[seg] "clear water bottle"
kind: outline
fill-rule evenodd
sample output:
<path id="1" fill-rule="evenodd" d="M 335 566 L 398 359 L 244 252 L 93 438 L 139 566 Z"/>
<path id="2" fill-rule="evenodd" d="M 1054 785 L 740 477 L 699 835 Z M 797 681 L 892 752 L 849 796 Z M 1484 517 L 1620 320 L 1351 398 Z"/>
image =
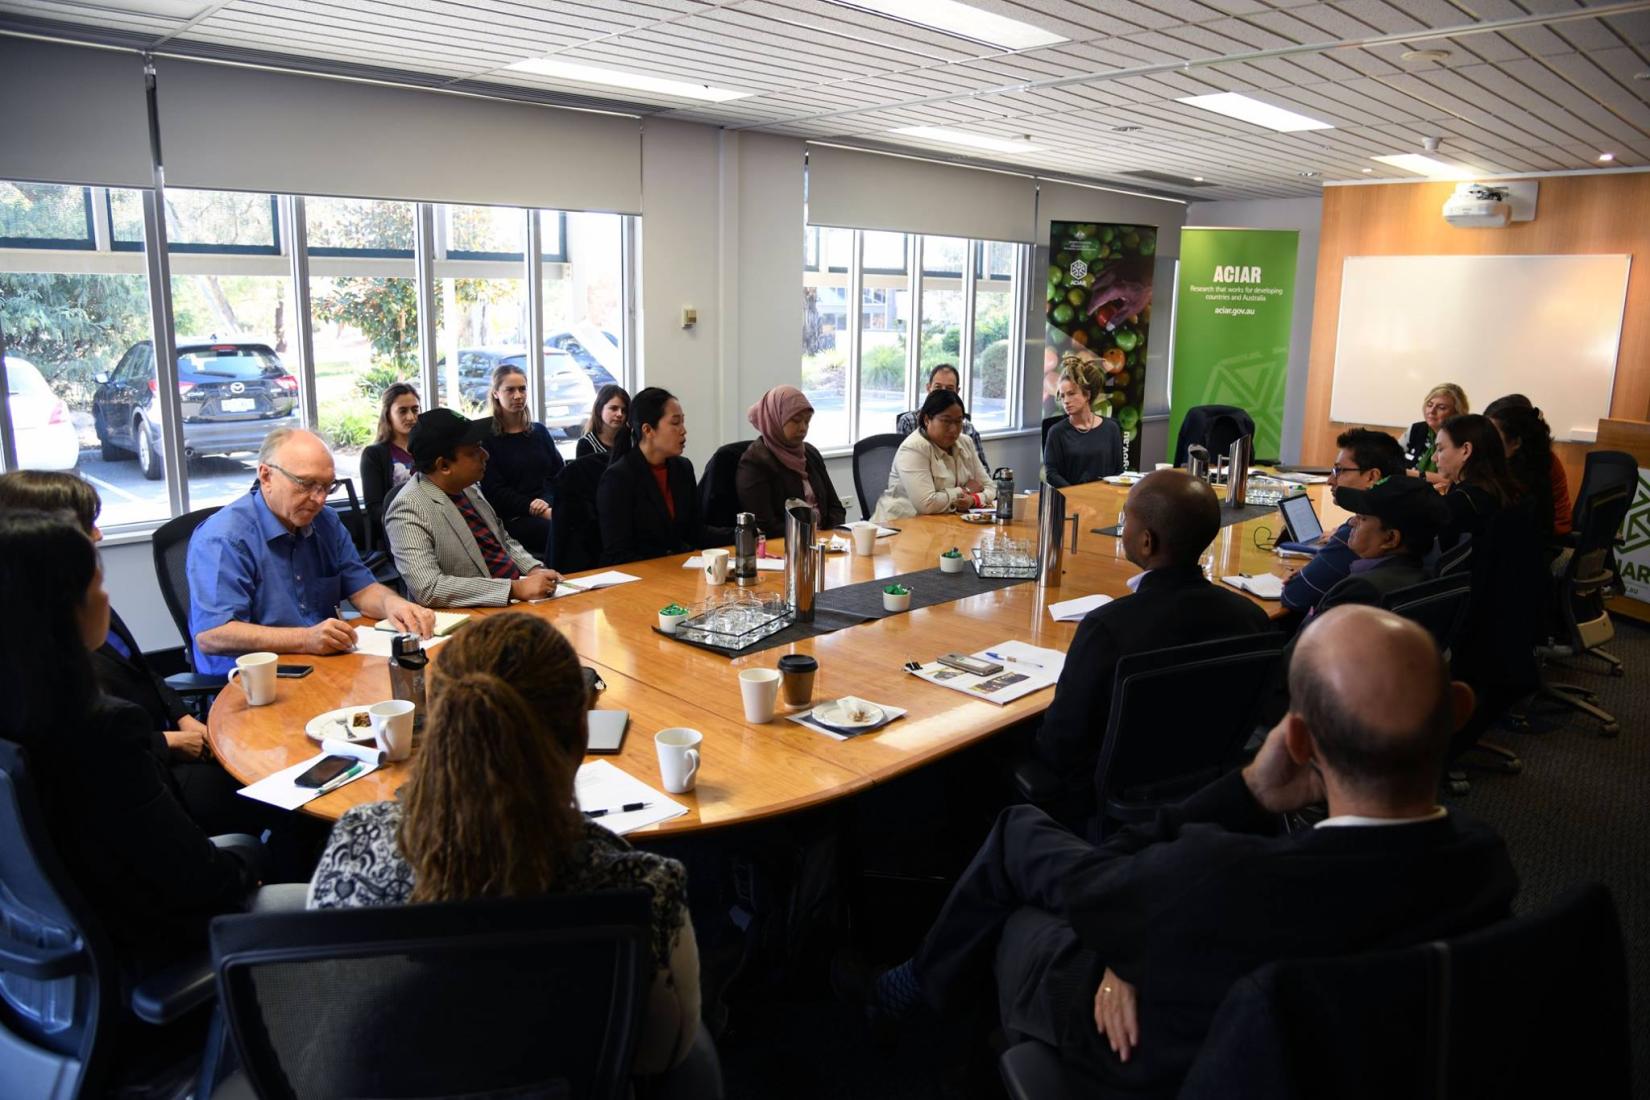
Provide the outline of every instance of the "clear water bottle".
<path id="1" fill-rule="evenodd" d="M 758 583 L 757 546 L 758 531 L 754 514 L 749 512 L 740 512 L 735 515 L 733 573 L 737 586 L 742 587 L 752 586 Z"/>
<path id="2" fill-rule="evenodd" d="M 1000 467 L 994 471 L 993 476 L 995 483 L 996 500 L 994 522 L 1001 524 L 1011 523 L 1013 519 L 1013 507 L 1015 487 L 1013 469 L 1006 467 Z"/>

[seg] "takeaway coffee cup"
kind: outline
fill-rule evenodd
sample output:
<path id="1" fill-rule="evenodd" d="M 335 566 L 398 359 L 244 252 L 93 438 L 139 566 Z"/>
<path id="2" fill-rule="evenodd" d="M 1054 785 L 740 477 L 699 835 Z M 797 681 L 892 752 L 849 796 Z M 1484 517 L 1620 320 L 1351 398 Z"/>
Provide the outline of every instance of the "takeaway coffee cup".
<path id="1" fill-rule="evenodd" d="M 679 794 L 693 790 L 700 761 L 698 747 L 704 739 L 699 731 L 684 727 L 662 729 L 655 737 L 656 750 L 658 755 L 662 784 L 668 793 Z"/>
<path id="2" fill-rule="evenodd" d="M 738 673 L 746 721 L 752 723 L 766 723 L 774 718 L 781 679 L 781 675 L 777 670 L 768 668 L 745 669 Z"/>
<path id="3" fill-rule="evenodd" d="M 802 706 L 811 702 L 818 663 L 815 658 L 802 654 L 791 654 L 780 658 L 778 666 L 782 679 L 782 691 L 785 703 L 790 706 Z"/>
<path id="4" fill-rule="evenodd" d="M 271 704 L 275 700 L 278 658 L 276 654 L 267 652 L 255 652 L 236 657 L 235 667 L 227 674 L 230 682 L 238 681 L 250 707 Z"/>
<path id="5" fill-rule="evenodd" d="M 707 583 L 714 584 L 724 584 L 728 578 L 730 552 L 723 548 L 715 548 L 702 551 L 702 555 L 704 576 Z"/>
<path id="6" fill-rule="evenodd" d="M 393 762 L 405 760 L 410 756 L 412 747 L 414 718 L 416 707 L 412 701 L 399 699 L 381 702 L 370 707 L 368 712 L 372 728 L 380 748 L 385 752 L 386 759 Z"/>

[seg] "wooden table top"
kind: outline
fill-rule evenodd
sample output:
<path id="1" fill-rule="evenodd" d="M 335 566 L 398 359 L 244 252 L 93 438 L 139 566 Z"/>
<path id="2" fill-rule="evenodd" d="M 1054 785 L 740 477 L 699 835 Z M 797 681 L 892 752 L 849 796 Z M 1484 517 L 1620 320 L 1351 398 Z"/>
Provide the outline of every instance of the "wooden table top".
<path id="1" fill-rule="evenodd" d="M 890 779 L 1043 712 L 1053 695 L 1049 688 L 1002 706 L 919 681 L 902 670 L 906 660 L 930 660 L 944 651 L 972 652 L 1013 639 L 1064 651 L 1078 624 L 1053 622 L 1047 604 L 1095 593 L 1124 595 L 1127 579 L 1140 571 L 1123 557 L 1116 538 L 1091 533 L 1116 521 L 1126 490 L 1097 483 L 1067 489 L 1068 510 L 1080 514 L 1078 551 L 1066 554 L 1062 585 L 1048 590 L 1029 582 L 887 618 L 734 659 L 666 638 L 653 630 L 657 609 L 673 601 L 689 606 L 712 595 L 700 570 L 683 569 L 684 554 L 619 566 L 642 581 L 512 609 L 545 616 L 557 626 L 609 685 L 599 705 L 629 710 L 632 723 L 621 754 L 604 758 L 657 789 L 660 781 L 652 736 L 667 726 L 691 726 L 705 735 L 696 791 L 672 797 L 690 807 L 688 814 L 646 831 L 672 833 L 747 822 L 828 802 Z M 281 663 L 315 665 L 308 678 L 279 680 L 275 704 L 252 709 L 233 685 L 218 695 L 208 721 L 213 752 L 235 777 L 249 783 L 314 755 L 319 749 L 302 731 L 309 718 L 338 706 L 373 703 L 390 697 L 387 659 L 346 653 L 330 657 L 284 656 Z M 850 694 L 907 708 L 908 714 L 880 731 L 841 742 L 784 719 L 785 706 L 770 724 L 745 722 L 737 676 L 741 668 L 770 667 L 793 651 L 819 660 L 814 701 Z M 827 588 L 935 567 L 939 554 L 954 545 L 966 551 L 993 530 L 946 515 L 900 520 L 901 534 L 880 540 L 874 556 L 831 555 L 826 566 Z M 1281 519 L 1276 515 L 1222 528 L 1211 548 L 1213 576 L 1292 571 L 1293 565 L 1257 544 L 1281 533 Z M 359 803 L 390 799 L 407 778 L 407 764 L 392 764 L 307 804 L 303 811 L 332 820 Z M 1010 534 L 1035 541 L 1035 497 L 1019 502 Z M 1345 517 L 1317 486 L 1312 488 L 1326 530 Z M 755 592 L 782 592 L 783 574 L 763 572 Z M 438 663 L 443 646 L 429 651 Z M 1277 615 L 1278 603 L 1261 605 Z"/>

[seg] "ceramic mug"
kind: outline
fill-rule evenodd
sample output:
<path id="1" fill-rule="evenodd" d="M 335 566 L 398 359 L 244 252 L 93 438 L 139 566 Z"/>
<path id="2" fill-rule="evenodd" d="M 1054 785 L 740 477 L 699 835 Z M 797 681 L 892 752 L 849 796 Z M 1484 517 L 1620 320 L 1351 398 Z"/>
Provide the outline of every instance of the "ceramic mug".
<path id="1" fill-rule="evenodd" d="M 679 794 L 693 790 L 700 762 L 698 747 L 704 738 L 699 731 L 684 727 L 662 729 L 654 738 L 659 762 L 662 784 L 668 793 Z"/>
<path id="2" fill-rule="evenodd" d="M 261 706 L 275 702 L 278 660 L 276 653 L 255 652 L 242 655 L 236 658 L 235 667 L 228 672 L 229 682 L 238 682 L 245 695 L 249 706 Z"/>

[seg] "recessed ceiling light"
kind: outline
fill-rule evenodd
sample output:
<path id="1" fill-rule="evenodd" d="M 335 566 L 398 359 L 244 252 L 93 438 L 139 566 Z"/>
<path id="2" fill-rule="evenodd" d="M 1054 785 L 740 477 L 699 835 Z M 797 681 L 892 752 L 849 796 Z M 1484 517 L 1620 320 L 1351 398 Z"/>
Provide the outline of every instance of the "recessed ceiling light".
<path id="1" fill-rule="evenodd" d="M 842 6 L 852 7 L 1010 50 L 1029 49 L 1068 41 L 1065 37 L 1030 24 L 952 0 L 832 0 Z"/>
<path id="2" fill-rule="evenodd" d="M 1362 173 L 1368 174 L 1374 171 L 1372 168 L 1364 167 L 1366 168 L 1361 169 Z"/>
<path id="3" fill-rule="evenodd" d="M 1282 132 L 1289 132 L 1333 128 L 1332 124 L 1236 93 L 1218 93 L 1207 95 L 1180 98 L 1179 102 Z"/>
<path id="4" fill-rule="evenodd" d="M 1633 74 L 1632 79 L 1642 81 L 1650 80 L 1650 71 L 1644 71 Z"/>
<path id="5" fill-rule="evenodd" d="M 1139 131 L 1141 127 L 1137 125 L 1120 125 L 1111 127 L 1112 132 L 1121 133 L 1130 133 Z"/>
<path id="6" fill-rule="evenodd" d="M 1195 176 L 1191 178 L 1196 182 L 1204 182 L 1204 177 L 1200 176 Z"/>
<path id="7" fill-rule="evenodd" d="M 1313 170 L 1305 170 L 1297 173 L 1300 177 L 1307 178 L 1316 178 L 1321 174 L 1317 171 Z"/>
<path id="8" fill-rule="evenodd" d="M 1466 165 L 1454 164 L 1420 154 L 1379 155 L 1370 159 L 1423 176 L 1442 179 L 1467 179 L 1484 173 Z"/>
<path id="9" fill-rule="evenodd" d="M 1597 161 L 1606 163 L 1614 161 L 1616 155 L 1608 151 L 1598 154 Z"/>
<path id="10" fill-rule="evenodd" d="M 753 92 L 716 88 L 708 85 L 657 77 L 645 74 L 573 63 L 547 58 L 529 58 L 506 66 L 511 70 L 537 74 L 578 83 L 585 83 L 713 102 L 724 102 L 749 97 Z"/>
<path id="11" fill-rule="evenodd" d="M 1042 151 L 1042 147 L 1036 146 L 1021 140 L 1008 139 L 949 128 L 918 126 L 893 129 L 891 133 L 943 143 L 1001 152 L 1018 153 Z"/>
<path id="12" fill-rule="evenodd" d="M 1451 51 L 1437 48 L 1407 50 L 1401 53 L 1400 58 L 1404 61 L 1431 61 L 1442 62 L 1452 56 Z"/>

